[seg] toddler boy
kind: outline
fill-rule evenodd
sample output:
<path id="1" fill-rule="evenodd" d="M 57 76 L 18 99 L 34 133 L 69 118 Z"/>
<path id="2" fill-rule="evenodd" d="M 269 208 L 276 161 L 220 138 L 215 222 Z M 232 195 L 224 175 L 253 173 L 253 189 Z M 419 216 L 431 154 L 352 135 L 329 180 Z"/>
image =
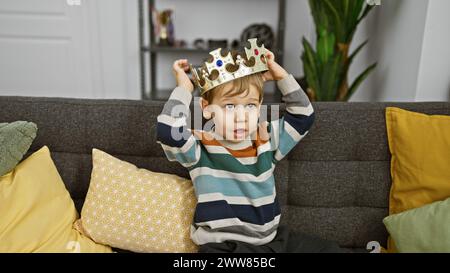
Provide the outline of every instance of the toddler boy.
<path id="1" fill-rule="evenodd" d="M 273 53 L 263 47 L 255 47 L 256 41 L 250 49 L 254 60 L 246 59 L 239 69 L 239 75 L 227 82 L 229 75 L 223 75 L 222 66 L 227 65 L 223 60 L 239 65 L 243 59 L 239 57 L 233 62 L 226 58 L 215 58 L 218 73 L 211 73 L 209 79 L 195 78 L 202 95 L 200 101 L 203 117 L 208 120 L 213 119 L 214 127 L 206 131 L 192 130 L 186 126 L 194 86 L 186 72 L 190 70 L 189 62 L 185 59 L 174 61 L 173 71 L 177 84 L 158 119 L 157 129 L 158 139 L 169 161 L 177 161 L 189 170 L 198 200 L 191 232 L 191 238 L 199 247 L 199 252 L 342 252 L 336 244 L 303 234 L 290 233 L 287 227 L 279 226 L 281 213 L 276 194 L 274 171 L 276 164 L 286 156 L 308 132 L 314 121 L 314 110 L 308 98 L 292 75 L 277 63 Z M 275 81 L 286 104 L 286 112 L 284 116 L 267 124 L 258 124 L 263 98 L 263 84 L 268 81 Z M 263 71 L 253 73 L 247 68 L 252 65 L 264 67 Z M 215 76 L 217 80 L 210 80 Z"/>

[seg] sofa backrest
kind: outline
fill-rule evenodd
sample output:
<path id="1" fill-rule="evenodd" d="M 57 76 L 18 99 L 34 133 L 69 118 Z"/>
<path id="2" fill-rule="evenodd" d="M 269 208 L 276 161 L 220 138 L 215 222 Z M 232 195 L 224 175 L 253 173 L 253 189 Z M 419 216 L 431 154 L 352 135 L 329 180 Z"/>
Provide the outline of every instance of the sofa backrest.
<path id="1" fill-rule="evenodd" d="M 377 241 L 386 246 L 387 233 L 381 220 L 388 215 L 388 202 L 390 186 L 390 156 L 386 137 L 385 106 L 395 106 L 418 112 L 450 115 L 450 103 L 440 102 L 408 103 L 313 103 L 316 113 L 316 120 L 310 132 L 288 156 L 278 164 L 275 172 L 278 197 L 282 206 L 282 222 L 295 230 L 337 241 L 342 247 L 365 248 L 368 241 Z M 96 148 L 143 168 L 158 172 L 166 172 L 188 177 L 188 172 L 177 163 L 167 161 L 161 148 L 156 142 L 156 117 L 162 110 L 163 102 L 122 100 L 102 100 L 28 97 L 0 97 L 0 122 L 10 122 L 18 120 L 32 121 L 38 125 L 38 134 L 27 156 L 45 145 L 49 147 L 56 165 L 79 211 L 82 207 L 89 184 L 92 167 L 91 148 Z"/>

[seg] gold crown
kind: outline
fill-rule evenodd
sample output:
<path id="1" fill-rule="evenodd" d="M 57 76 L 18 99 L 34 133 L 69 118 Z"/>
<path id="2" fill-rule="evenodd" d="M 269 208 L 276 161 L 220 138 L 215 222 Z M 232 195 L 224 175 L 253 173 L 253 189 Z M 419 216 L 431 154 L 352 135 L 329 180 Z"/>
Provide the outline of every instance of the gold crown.
<path id="1" fill-rule="evenodd" d="M 238 53 L 231 54 L 229 51 L 224 57 L 221 52 L 221 48 L 216 49 L 208 53 L 213 57 L 212 62 L 205 62 L 203 66 L 198 70 L 191 65 L 190 66 L 194 81 L 200 91 L 201 95 L 214 88 L 220 85 L 239 78 L 268 70 L 267 60 L 265 55 L 267 51 L 263 44 L 260 48 L 257 44 L 257 38 L 249 39 L 248 40 L 250 44 L 250 49 L 244 48 L 246 57 L 244 60 Z"/>

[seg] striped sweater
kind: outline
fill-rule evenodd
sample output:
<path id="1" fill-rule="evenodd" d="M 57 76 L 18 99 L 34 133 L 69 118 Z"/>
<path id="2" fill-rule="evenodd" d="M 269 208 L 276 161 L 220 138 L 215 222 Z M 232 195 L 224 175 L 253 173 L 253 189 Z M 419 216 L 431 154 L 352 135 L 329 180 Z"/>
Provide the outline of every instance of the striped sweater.
<path id="1" fill-rule="evenodd" d="M 187 125 L 186 121 L 189 117 L 189 108 L 192 98 L 191 93 L 179 87 L 175 88 L 158 118 L 157 129 L 157 139 L 170 161 L 177 161 L 188 169 L 193 183 L 198 201 L 191 230 L 191 238 L 198 245 L 214 242 L 221 242 L 233 240 L 258 245 L 266 244 L 274 238 L 279 224 L 281 211 L 276 195 L 275 183 L 273 174 L 276 163 L 286 156 L 307 133 L 314 120 L 314 113 L 311 103 L 291 74 L 284 79 L 276 82 L 283 95 L 282 99 L 286 104 L 286 113 L 282 118 L 269 122 L 266 129 L 271 133 L 269 139 L 257 135 L 256 139 L 234 144 L 215 138 L 213 132 L 191 130 Z M 183 132 L 182 138 L 178 135 L 172 132 Z"/>

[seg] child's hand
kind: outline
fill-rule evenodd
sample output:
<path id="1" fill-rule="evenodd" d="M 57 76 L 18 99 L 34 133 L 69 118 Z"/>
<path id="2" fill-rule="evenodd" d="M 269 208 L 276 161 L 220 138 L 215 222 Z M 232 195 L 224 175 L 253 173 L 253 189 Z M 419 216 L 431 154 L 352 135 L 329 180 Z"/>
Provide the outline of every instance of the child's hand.
<path id="1" fill-rule="evenodd" d="M 189 69 L 189 64 L 187 60 L 188 59 L 179 59 L 181 60 L 176 60 L 173 65 L 173 73 L 175 77 L 177 85 L 178 86 L 183 88 L 188 91 L 192 93 L 194 90 L 194 86 L 189 77 L 186 73 Z"/>
<path id="2" fill-rule="evenodd" d="M 271 51 L 267 50 L 266 54 L 265 54 L 268 65 L 269 71 L 265 72 L 263 76 L 264 81 L 269 81 L 273 80 L 277 81 L 283 79 L 289 75 L 287 71 L 277 63 L 275 61 L 275 57 L 273 53 Z"/>

